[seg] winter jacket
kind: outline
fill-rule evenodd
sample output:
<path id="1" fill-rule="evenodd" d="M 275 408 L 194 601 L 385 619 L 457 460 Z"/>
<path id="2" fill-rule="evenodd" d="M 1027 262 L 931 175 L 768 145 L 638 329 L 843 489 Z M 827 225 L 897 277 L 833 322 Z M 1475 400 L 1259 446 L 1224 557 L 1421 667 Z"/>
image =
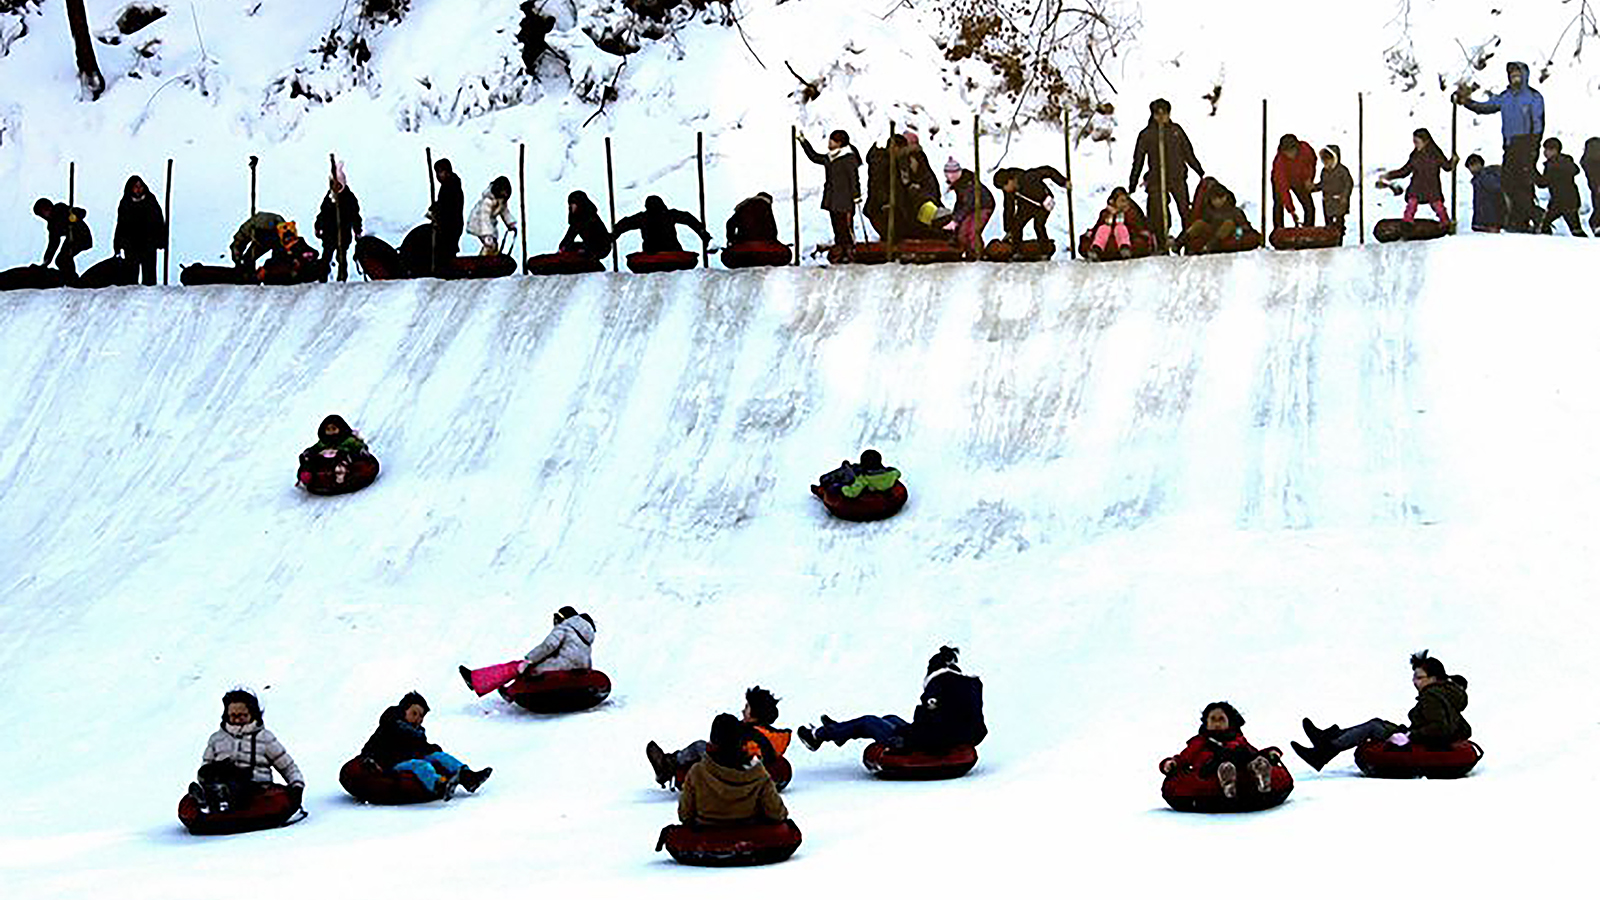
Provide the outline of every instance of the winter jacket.
<path id="1" fill-rule="evenodd" d="M 1215 226 L 1231 223 L 1248 232 L 1252 227 L 1248 218 L 1238 206 L 1235 195 L 1217 180 L 1213 179 L 1208 182 L 1202 181 L 1202 188 L 1197 188 L 1196 213 L 1198 220 L 1208 225 Z M 1225 201 L 1220 208 L 1211 202 L 1218 196 L 1224 197 Z"/>
<path id="2" fill-rule="evenodd" d="M 852 212 L 861 195 L 859 170 L 862 164 L 861 157 L 854 147 L 847 145 L 837 150 L 830 150 L 824 153 L 816 150 L 807 142 L 802 142 L 802 149 L 812 162 L 825 167 L 825 180 L 821 203 L 821 208 L 830 212 Z"/>
<path id="3" fill-rule="evenodd" d="M 774 756 L 784 756 L 792 740 L 792 730 L 752 723 L 751 727 L 756 736 L 752 743 L 756 744 L 757 750 L 763 759 L 769 759 L 768 749 Z"/>
<path id="4" fill-rule="evenodd" d="M 1548 160 L 1542 170 L 1536 173 L 1535 181 L 1538 187 L 1549 189 L 1549 210 L 1558 213 L 1581 210 L 1581 198 L 1577 182 L 1580 172 L 1578 165 L 1569 154 L 1561 153 Z"/>
<path id="5" fill-rule="evenodd" d="M 1474 113 L 1485 115 L 1498 113 L 1501 117 L 1503 144 L 1509 147 L 1517 137 L 1533 136 L 1542 140 L 1545 129 L 1545 113 L 1543 95 L 1531 85 L 1528 66 L 1520 61 L 1509 64 L 1521 70 L 1523 84 L 1515 89 L 1509 87 L 1499 94 L 1492 94 L 1486 101 L 1463 100 L 1462 105 Z"/>
<path id="6" fill-rule="evenodd" d="M 618 223 L 612 234 L 613 242 L 630 230 L 640 230 L 643 253 L 679 252 L 683 249 L 677 238 L 676 230 L 679 225 L 690 228 L 708 244 L 713 238 L 697 217 L 685 211 L 670 209 L 657 198 L 652 198 L 647 202 L 645 211 L 626 217 Z"/>
<path id="7" fill-rule="evenodd" d="M 583 192 L 575 192 L 569 199 L 569 204 L 578 208 L 569 211 L 568 218 L 569 228 L 559 244 L 559 249 L 566 252 L 575 252 L 580 246 L 597 260 L 610 252 L 613 242 L 609 228 L 599 216 L 597 208 Z"/>
<path id="8" fill-rule="evenodd" d="M 1067 178 L 1051 166 L 1044 166 L 1026 170 L 1016 169 L 1002 169 L 995 174 L 994 183 L 1002 187 L 1012 177 L 1017 178 L 1018 186 L 1014 192 L 1004 193 L 1004 230 L 1007 235 L 1019 236 L 1022 226 L 1022 217 L 1025 212 L 1048 208 L 1053 201 L 1053 195 L 1045 182 L 1050 181 L 1064 187 L 1067 183 Z"/>
<path id="9" fill-rule="evenodd" d="M 1337 145 L 1330 145 L 1329 149 L 1335 156 L 1334 166 L 1323 166 L 1321 178 L 1312 186 L 1312 191 L 1323 193 L 1323 205 L 1325 218 L 1348 216 L 1351 199 L 1354 189 L 1354 180 L 1349 170 L 1341 161 L 1341 151 Z"/>
<path id="10" fill-rule="evenodd" d="M 1472 730 L 1462 714 L 1468 703 L 1467 689 L 1458 682 L 1449 680 L 1435 683 L 1423 688 L 1408 715 L 1410 723 L 1409 732 L 1410 739 L 1427 747 L 1442 747 L 1471 738 Z"/>
<path id="11" fill-rule="evenodd" d="M 1130 236 L 1153 233 L 1143 212 L 1136 203 L 1131 203 L 1123 216 L 1123 223 L 1129 230 Z M 1108 206 L 1101 210 L 1095 228 L 1115 224 L 1116 212 Z"/>
<path id="12" fill-rule="evenodd" d="M 952 667 L 931 672 L 925 680 L 921 700 L 914 713 L 913 721 L 903 734 L 907 749 L 941 751 L 955 746 L 980 744 L 987 734 L 982 708 L 982 684 L 980 678 L 963 674 Z"/>
<path id="13" fill-rule="evenodd" d="M 1141 173 L 1147 161 L 1150 167 L 1149 185 L 1153 185 L 1159 176 L 1157 172 L 1161 162 L 1160 146 L 1164 142 L 1167 186 L 1169 191 L 1187 192 L 1187 173 L 1191 167 L 1199 176 L 1204 177 L 1204 170 L 1197 158 L 1185 130 L 1178 123 L 1170 122 L 1164 127 L 1158 125 L 1152 117 L 1146 128 L 1141 131 L 1136 141 L 1132 168 L 1128 183 L 1129 193 L 1133 192 L 1139 183 Z"/>
<path id="14" fill-rule="evenodd" d="M 135 198 L 131 190 L 135 183 L 143 183 L 137 176 L 131 176 L 126 184 L 123 198 L 120 202 L 113 242 L 113 252 L 133 257 L 140 257 L 167 246 L 167 225 L 160 205 L 147 187 L 141 198 Z"/>
<path id="15" fill-rule="evenodd" d="M 240 727 L 226 722 L 211 736 L 203 753 L 202 763 L 227 762 L 241 769 L 249 769 L 251 780 L 260 783 L 272 783 L 272 769 L 277 769 L 287 784 L 304 786 L 305 782 L 296 763 L 273 733 L 256 720 Z"/>
<path id="16" fill-rule="evenodd" d="M 347 246 L 363 231 L 363 227 L 358 198 L 348 186 L 337 193 L 331 190 L 326 193 L 322 201 L 318 215 L 314 222 L 313 234 L 326 246 Z"/>
<path id="17" fill-rule="evenodd" d="M 525 659 L 530 663 L 529 670 L 536 672 L 566 671 L 592 668 L 591 657 L 591 648 L 596 636 L 596 627 L 581 615 L 568 617 L 554 627 L 543 641 L 526 654 Z"/>
<path id="18" fill-rule="evenodd" d="M 437 198 L 429 209 L 429 218 L 435 225 L 438 238 L 443 241 L 459 240 L 463 230 L 464 192 L 459 176 L 451 172 L 439 178 Z"/>
<path id="19" fill-rule="evenodd" d="M 518 226 L 510 211 L 508 199 L 495 196 L 491 188 L 486 190 L 474 206 L 469 217 L 466 227 L 467 232 L 477 237 L 493 240 L 498 237 L 497 219 L 504 222 L 508 230 L 516 230 Z"/>
<path id="20" fill-rule="evenodd" d="M 278 234 L 278 226 L 284 224 L 286 220 L 279 214 L 268 212 L 259 212 L 241 224 L 230 244 L 230 256 L 236 264 L 244 265 L 247 261 L 247 256 L 258 256 L 263 252 L 281 250 L 281 244 Z"/>
<path id="21" fill-rule="evenodd" d="M 1590 188 L 1591 192 L 1600 192 L 1600 137 L 1587 139 L 1581 159 L 1581 166 Z"/>
<path id="22" fill-rule="evenodd" d="M 976 187 L 977 210 L 987 211 L 991 216 L 996 207 L 996 202 L 993 193 L 977 179 L 976 175 L 968 170 L 962 170 L 955 184 L 950 187 L 949 191 L 955 193 L 954 218 L 961 222 L 974 216 L 974 192 Z"/>
<path id="23" fill-rule="evenodd" d="M 722 765 L 706 756 L 691 767 L 680 792 L 678 810 L 680 822 L 690 825 L 712 825 L 764 821 L 780 822 L 788 819 L 788 812 L 773 781 L 763 765 L 753 760 L 747 767 L 736 769 Z"/>
<path id="24" fill-rule="evenodd" d="M 1271 182 L 1275 196 L 1279 203 L 1286 207 L 1292 204 L 1292 187 L 1310 188 L 1315 178 L 1317 163 L 1317 154 L 1310 144 L 1304 141 L 1300 141 L 1296 155 L 1293 160 L 1280 150 L 1274 158 L 1271 175 Z"/>
<path id="25" fill-rule="evenodd" d="M 70 247 L 75 252 L 81 253 L 93 246 L 92 235 L 85 219 L 86 213 L 82 208 L 70 207 L 64 203 L 55 203 L 52 208 L 47 220 L 48 245 L 42 264 L 47 265 L 55 258 L 58 247 L 65 251 Z"/>
<path id="26" fill-rule="evenodd" d="M 442 749 L 438 745 L 428 742 L 424 727 L 406 722 L 402 707 L 392 705 L 381 714 L 378 726 L 362 748 L 361 755 L 373 760 L 383 769 L 388 770 L 407 760 L 423 758 Z"/>
<path id="27" fill-rule="evenodd" d="M 331 443 L 326 440 L 320 440 L 315 444 L 305 450 L 302 455 L 314 455 L 326 450 L 335 450 L 353 456 L 366 450 L 367 446 L 363 440 L 353 433 L 348 436 Z"/>
<path id="28" fill-rule="evenodd" d="M 1169 761 L 1175 764 L 1174 772 L 1192 772 L 1210 777 L 1220 763 L 1230 761 L 1237 763 L 1245 762 L 1258 756 L 1276 752 L 1276 747 L 1258 751 L 1240 731 L 1211 732 L 1203 730 L 1188 741 L 1184 749 L 1174 756 L 1163 760 L 1159 767 L 1164 770 Z"/>
<path id="29" fill-rule="evenodd" d="M 856 476 L 853 482 L 842 486 L 841 492 L 846 498 L 855 499 L 866 491 L 883 492 L 892 489 L 902 475 L 898 469 L 891 467 L 876 469 L 852 468 Z"/>
<path id="30" fill-rule="evenodd" d="M 1444 201 L 1444 194 L 1441 182 L 1441 172 L 1454 169 L 1454 165 L 1435 144 L 1413 151 L 1406 165 L 1384 175 L 1387 181 L 1409 176 L 1411 180 L 1405 196 L 1408 201 L 1414 200 L 1420 204 L 1428 204 Z"/>
<path id="31" fill-rule="evenodd" d="M 1473 217 L 1472 224 L 1475 229 L 1486 228 L 1500 228 L 1504 226 L 1506 217 L 1506 201 L 1502 183 L 1502 171 L 1500 165 L 1486 165 L 1472 176 L 1471 184 L 1473 192 Z"/>
<path id="32" fill-rule="evenodd" d="M 732 215 L 727 221 L 725 226 L 728 244 L 752 242 L 778 242 L 778 230 L 771 201 L 761 197 L 750 197 L 740 202 L 735 208 Z"/>

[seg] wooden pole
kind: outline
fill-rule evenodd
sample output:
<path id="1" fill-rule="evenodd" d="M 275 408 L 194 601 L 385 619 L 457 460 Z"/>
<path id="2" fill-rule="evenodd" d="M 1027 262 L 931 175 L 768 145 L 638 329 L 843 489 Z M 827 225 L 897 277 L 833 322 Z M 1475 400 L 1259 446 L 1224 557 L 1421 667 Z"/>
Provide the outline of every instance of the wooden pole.
<path id="1" fill-rule="evenodd" d="M 521 262 L 517 267 L 520 271 L 528 258 L 527 237 L 528 228 L 525 177 L 525 169 L 526 147 L 525 143 L 519 143 L 518 165 L 519 179 L 518 195 L 519 199 L 519 223 L 521 227 Z"/>
<path id="2" fill-rule="evenodd" d="M 429 207 L 431 228 L 430 229 L 430 256 L 428 266 L 428 273 L 433 275 L 438 257 L 437 251 L 439 224 L 433 217 L 432 213 L 437 202 L 437 188 L 435 183 L 434 162 L 431 147 L 426 147 L 425 152 L 430 200 Z"/>
<path id="3" fill-rule="evenodd" d="M 972 198 L 972 210 L 974 229 L 973 248 L 975 260 L 981 260 L 984 254 L 983 223 L 981 208 L 982 185 L 981 178 L 981 149 L 980 145 L 981 131 L 980 118 L 974 115 L 973 124 L 974 156 Z"/>
<path id="4" fill-rule="evenodd" d="M 69 180 L 68 205 L 69 209 L 75 206 L 75 161 L 69 163 Z"/>
<path id="5" fill-rule="evenodd" d="M 260 159 L 255 155 L 251 155 L 248 161 L 248 165 L 250 173 L 250 217 L 253 218 L 257 212 L 257 167 Z"/>
<path id="6" fill-rule="evenodd" d="M 605 140 L 606 174 L 609 203 L 609 224 L 613 237 L 612 260 L 614 272 L 620 272 L 619 255 L 615 240 L 616 222 L 616 196 L 614 186 L 612 144 L 611 138 L 607 136 Z"/>
<path id="7" fill-rule="evenodd" d="M 1452 230 L 1454 230 L 1458 214 L 1458 203 L 1459 165 L 1453 165 L 1451 171 L 1451 206 L 1450 217 Z M 1451 160 L 1458 160 L 1458 119 L 1459 105 L 1452 100 L 1451 135 Z"/>
<path id="8" fill-rule="evenodd" d="M 173 172 L 173 159 L 169 158 L 166 163 L 166 173 L 163 210 L 165 219 L 166 237 L 165 246 L 163 250 L 163 272 L 162 281 L 164 286 L 169 284 L 170 258 L 171 245 L 173 240 L 171 226 L 172 209 L 171 204 L 171 192 Z"/>
<path id="9" fill-rule="evenodd" d="M 1267 226 L 1267 210 L 1269 194 L 1268 143 L 1268 99 L 1262 98 L 1261 176 L 1261 190 L 1262 204 L 1260 216 L 1261 226 L 1261 232 L 1264 238 L 1268 233 Z"/>
<path id="10" fill-rule="evenodd" d="M 1165 125 L 1158 123 L 1157 140 L 1158 146 L 1157 163 L 1159 186 L 1154 195 L 1161 211 L 1159 241 L 1161 252 L 1167 253 L 1170 243 L 1169 199 L 1167 192 L 1167 162 L 1165 150 Z"/>
<path id="11" fill-rule="evenodd" d="M 1076 260 L 1077 256 L 1076 246 L 1077 236 L 1075 225 L 1075 213 L 1073 200 L 1070 113 L 1063 111 L 1063 128 L 1065 163 L 1065 173 L 1068 183 L 1066 191 L 1067 197 L 1067 211 L 1069 226 L 1068 244 L 1070 257 Z"/>
<path id="12" fill-rule="evenodd" d="M 1365 179 L 1366 175 L 1364 161 L 1364 94 L 1358 92 L 1358 170 L 1356 178 L 1358 186 L 1358 225 L 1360 242 L 1363 246 L 1366 242 L 1365 213 Z"/>
<path id="13" fill-rule="evenodd" d="M 704 228 L 706 224 L 705 179 L 704 166 L 704 147 L 703 132 L 697 132 L 697 158 L 699 217 Z M 702 241 L 702 263 L 703 267 L 709 268 L 709 243 Z"/>
<path id="14" fill-rule="evenodd" d="M 887 217 L 885 240 L 885 261 L 892 261 L 896 239 L 896 224 L 898 208 L 897 204 L 898 168 L 894 150 L 895 123 L 890 121 L 889 137 L 886 143 L 887 163 L 889 177 L 888 194 L 889 207 Z"/>
<path id="15" fill-rule="evenodd" d="M 346 252 L 342 245 L 342 222 L 341 197 L 333 191 L 333 183 L 337 176 L 337 166 L 335 154 L 331 151 L 329 155 L 330 167 L 330 174 L 327 195 L 332 199 L 335 216 L 332 253 L 328 252 L 328 247 L 323 247 L 325 256 L 331 263 L 335 258 L 343 259 L 342 253 Z M 331 271 L 329 275 L 331 281 Z"/>
<path id="16" fill-rule="evenodd" d="M 798 132 L 797 127 L 792 125 L 790 142 L 793 208 L 793 228 L 794 240 L 793 265 L 799 266 L 801 250 L 800 221 L 800 208 L 798 192 Z"/>

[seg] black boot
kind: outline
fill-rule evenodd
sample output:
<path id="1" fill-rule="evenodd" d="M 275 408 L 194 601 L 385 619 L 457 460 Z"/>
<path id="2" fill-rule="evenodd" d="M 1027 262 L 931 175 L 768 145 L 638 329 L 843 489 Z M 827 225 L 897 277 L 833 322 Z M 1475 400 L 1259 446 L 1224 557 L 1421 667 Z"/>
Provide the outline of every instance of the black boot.
<path id="1" fill-rule="evenodd" d="M 803 725 L 796 729 L 797 736 L 804 745 L 811 751 L 816 752 L 820 747 L 822 742 L 816 736 L 813 728 L 807 725 Z"/>
<path id="2" fill-rule="evenodd" d="M 486 767 L 481 770 L 472 770 L 464 767 L 459 774 L 459 785 L 464 788 L 470 793 L 475 793 L 478 788 L 489 778 L 493 771 L 492 767 Z"/>
<path id="3" fill-rule="evenodd" d="M 649 741 L 646 747 L 646 754 L 653 770 L 655 779 L 659 786 L 666 787 L 676 776 L 676 767 L 666 752 L 654 741 Z"/>
<path id="4" fill-rule="evenodd" d="M 1314 747 L 1322 748 L 1328 746 L 1334 736 L 1340 733 L 1343 729 L 1336 725 L 1331 726 L 1325 729 L 1318 729 L 1309 718 L 1302 718 L 1302 727 Z"/>
<path id="5" fill-rule="evenodd" d="M 467 686 L 475 691 L 471 676 L 471 671 L 464 665 L 458 666 L 458 671 Z"/>
<path id="6" fill-rule="evenodd" d="M 1320 772 L 1329 761 L 1336 755 L 1337 751 L 1324 748 L 1308 748 L 1296 742 L 1291 742 L 1291 747 L 1300 758 L 1315 770 Z"/>

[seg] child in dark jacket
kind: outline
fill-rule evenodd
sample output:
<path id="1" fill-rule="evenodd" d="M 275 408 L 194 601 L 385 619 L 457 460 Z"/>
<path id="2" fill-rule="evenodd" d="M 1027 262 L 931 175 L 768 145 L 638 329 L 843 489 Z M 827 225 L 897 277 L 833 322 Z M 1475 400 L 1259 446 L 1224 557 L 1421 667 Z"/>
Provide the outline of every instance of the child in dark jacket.
<path id="1" fill-rule="evenodd" d="M 1448 227 L 1451 223 L 1445 206 L 1441 177 L 1442 171 L 1453 171 L 1458 161 L 1453 157 L 1446 157 L 1425 128 L 1418 128 L 1413 134 L 1414 148 L 1408 161 L 1403 167 L 1386 173 L 1378 182 L 1380 187 L 1387 187 L 1391 181 L 1409 176 L 1410 184 L 1405 196 L 1407 201 L 1403 219 L 1407 222 L 1414 222 L 1418 206 L 1425 204 L 1434 210 L 1440 223 Z"/>
<path id="2" fill-rule="evenodd" d="M 1549 190 L 1549 202 L 1539 230 L 1541 234 L 1553 234 L 1553 223 L 1559 219 L 1565 220 L 1572 235 L 1576 237 L 1586 237 L 1581 225 L 1581 199 L 1577 183 L 1580 172 L 1578 165 L 1570 156 L 1562 152 L 1562 145 L 1560 139 L 1552 137 L 1544 142 L 1543 151 L 1546 162 L 1543 170 L 1536 173 L 1536 185 Z"/>
<path id="3" fill-rule="evenodd" d="M 853 739 L 870 739 L 898 749 L 927 752 L 946 752 L 956 747 L 979 745 L 988 733 L 983 717 L 982 682 L 977 677 L 964 674 L 958 666 L 959 649 L 944 645 L 929 661 L 922 694 L 911 723 L 895 715 L 880 716 L 868 715 L 841 722 L 822 715 L 820 726 L 800 726 L 795 733 L 810 750 L 815 751 L 827 740 L 840 746 Z"/>
<path id="4" fill-rule="evenodd" d="M 428 740 L 422 723 L 429 710 L 427 702 L 419 693 L 412 691 L 403 696 L 399 702 L 382 713 L 377 728 L 362 748 L 361 754 L 386 771 L 413 774 L 426 790 L 448 801 L 458 785 L 473 793 L 493 773 L 490 767 L 475 771 Z"/>
<path id="5" fill-rule="evenodd" d="M 1591 197 L 1591 216 L 1589 221 L 1592 230 L 1600 236 L 1600 137 L 1591 137 L 1586 141 L 1581 160 L 1581 167 L 1586 177 Z"/>
<path id="6" fill-rule="evenodd" d="M 80 253 L 90 249 L 93 244 L 91 232 L 86 222 L 86 210 L 63 203 L 54 203 L 46 198 L 38 198 L 33 208 L 35 214 L 47 223 L 48 245 L 40 266 L 49 266 L 53 260 L 70 284 L 74 282 L 77 275 L 74 258 Z"/>
<path id="7" fill-rule="evenodd" d="M 1500 165 L 1486 165 L 1482 156 L 1474 152 L 1464 162 L 1470 174 L 1473 193 L 1473 210 L 1472 231 L 1483 233 L 1500 233 L 1504 226 L 1506 214 L 1506 199 L 1504 193 Z"/>
<path id="8" fill-rule="evenodd" d="M 300 461 L 302 469 L 333 470 L 337 481 L 343 482 L 346 468 L 352 460 L 367 452 L 367 445 L 342 417 L 335 415 L 328 415 L 318 428 L 318 441 L 301 452 Z"/>
<path id="9" fill-rule="evenodd" d="M 829 136 L 827 153 L 814 150 L 803 134 L 796 137 L 802 149 L 812 162 L 824 166 L 825 178 L 821 207 L 829 213 L 834 237 L 834 245 L 842 262 L 849 262 L 854 246 L 854 211 L 861 195 L 859 170 L 862 164 L 861 156 L 850 143 L 849 135 L 844 130 L 834 130 Z"/>
<path id="10" fill-rule="evenodd" d="M 1182 772 L 1191 772 L 1203 778 L 1216 778 L 1224 796 L 1231 799 L 1237 796 L 1240 768 L 1248 771 L 1258 793 L 1268 793 L 1271 789 L 1272 769 L 1282 755 L 1276 747 L 1259 750 L 1255 749 L 1242 734 L 1243 717 L 1230 703 L 1219 701 L 1208 704 L 1203 710 L 1199 731 L 1176 756 L 1165 758 L 1158 767 L 1164 776 Z"/>
<path id="11" fill-rule="evenodd" d="M 885 466 L 880 452 L 873 449 L 862 450 L 859 462 L 853 464 L 845 459 L 839 468 L 820 476 L 819 485 L 823 491 L 836 493 L 853 500 L 868 491 L 881 492 L 891 490 L 902 475 L 898 469 Z"/>
<path id="12" fill-rule="evenodd" d="M 1353 177 L 1341 159 L 1341 152 L 1338 145 L 1329 145 L 1318 153 L 1322 164 L 1322 175 L 1310 190 L 1323 193 L 1324 216 L 1329 226 L 1344 231 L 1346 218 L 1349 212 L 1354 185 Z"/>
<path id="13" fill-rule="evenodd" d="M 613 244 L 609 228 L 599 216 L 595 205 L 584 191 L 572 191 L 568 198 L 568 229 L 557 248 L 563 252 L 581 254 L 595 260 L 601 259 L 611 252 Z"/>

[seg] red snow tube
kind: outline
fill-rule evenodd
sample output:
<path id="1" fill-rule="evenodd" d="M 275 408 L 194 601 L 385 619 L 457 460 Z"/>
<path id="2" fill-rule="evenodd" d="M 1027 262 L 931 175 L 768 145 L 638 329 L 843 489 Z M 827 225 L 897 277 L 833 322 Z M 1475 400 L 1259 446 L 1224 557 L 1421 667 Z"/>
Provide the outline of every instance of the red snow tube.
<path id="1" fill-rule="evenodd" d="M 763 241 L 752 241 L 730 245 L 721 252 L 721 260 L 725 267 L 733 269 L 760 267 L 788 266 L 793 260 L 793 254 L 790 247 L 782 243 Z"/>
<path id="2" fill-rule="evenodd" d="M 481 279 L 505 277 L 515 275 L 517 268 L 514 258 L 505 254 L 497 254 L 489 256 L 458 256 L 444 264 L 438 273 L 438 277 L 446 279 Z"/>
<path id="3" fill-rule="evenodd" d="M 529 257 L 525 264 L 525 272 L 529 275 L 543 276 L 548 275 L 572 275 L 606 271 L 603 260 L 581 253 L 562 251 Z"/>
<path id="4" fill-rule="evenodd" d="M 765 768 L 779 791 L 783 790 L 792 782 L 793 772 L 792 766 L 783 755 L 778 755 Z M 681 789 L 687 777 L 688 772 L 691 766 L 681 766 L 675 773 L 675 784 L 677 788 Z"/>
<path id="5" fill-rule="evenodd" d="M 812 493 L 820 499 L 829 513 L 836 518 L 854 522 L 867 522 L 887 519 L 897 514 L 905 505 L 908 499 L 908 492 L 903 481 L 898 481 L 889 491 L 865 491 L 856 498 L 846 498 L 842 494 L 824 490 L 819 484 L 811 486 Z"/>
<path id="6" fill-rule="evenodd" d="M 35 265 L 29 265 L 6 270 L 0 273 L 0 291 L 17 290 L 36 290 L 60 288 L 65 285 L 64 275 L 58 269 Z"/>
<path id="7" fill-rule="evenodd" d="M 234 285 L 253 284 L 255 280 L 253 274 L 239 268 L 199 264 L 181 267 L 180 282 L 186 286 L 217 285 Z"/>
<path id="8" fill-rule="evenodd" d="M 429 802 L 440 798 L 425 788 L 415 775 L 408 772 L 395 773 L 383 770 L 373 759 L 359 756 L 346 762 L 342 767 L 339 774 L 340 784 L 351 796 L 360 801 L 378 805 L 405 805 Z"/>
<path id="9" fill-rule="evenodd" d="M 791 857 L 802 842 L 802 834 L 792 819 L 779 823 L 762 823 L 716 826 L 668 825 L 660 833 L 656 850 L 666 849 L 675 861 L 684 865 L 721 867 L 765 865 L 781 862 Z"/>
<path id="10" fill-rule="evenodd" d="M 539 673 L 527 672 L 499 691 L 503 698 L 533 712 L 540 713 L 557 713 L 578 711 L 591 708 L 605 701 L 611 692 L 611 681 L 602 671 L 590 669 Z"/>
<path id="11" fill-rule="evenodd" d="M 320 260 L 310 261 L 297 265 L 287 260 L 268 260 L 259 271 L 261 284 L 277 286 L 288 286 L 315 283 L 323 281 L 328 273 L 328 265 Z"/>
<path id="12" fill-rule="evenodd" d="M 1449 226 L 1436 220 L 1428 219 L 1418 220 L 1408 223 L 1401 219 L 1386 219 L 1378 222 L 1374 228 L 1374 237 L 1381 242 L 1412 241 L 1437 239 L 1452 232 Z"/>
<path id="13" fill-rule="evenodd" d="M 115 256 L 96 263 L 83 272 L 75 286 L 86 289 L 96 289 L 119 286 L 133 286 L 139 282 L 139 265 L 129 258 Z"/>
<path id="14" fill-rule="evenodd" d="M 405 279 L 407 274 L 399 252 L 391 245 L 377 236 L 367 235 L 358 239 L 355 243 L 353 255 L 358 268 L 370 280 L 379 281 Z"/>
<path id="15" fill-rule="evenodd" d="M 1343 229 L 1327 226 L 1319 227 L 1303 227 L 1279 228 L 1272 231 L 1269 238 L 1272 248 L 1282 251 L 1331 248 L 1340 246 L 1345 238 Z"/>
<path id="16" fill-rule="evenodd" d="M 1130 244 L 1131 254 L 1129 258 L 1136 259 L 1152 256 L 1156 250 L 1154 234 L 1142 231 L 1130 233 Z M 1078 256 L 1085 260 L 1094 261 L 1089 252 L 1093 246 L 1094 228 L 1080 236 L 1078 247 Z M 1120 250 L 1114 249 L 1109 242 L 1102 254 L 1101 261 L 1121 261 Z"/>
<path id="17" fill-rule="evenodd" d="M 1281 763 L 1273 766 L 1271 773 L 1271 790 L 1263 794 L 1255 790 L 1254 777 L 1243 771 L 1239 775 L 1237 796 L 1231 799 L 1224 796 L 1217 778 L 1205 778 L 1192 771 L 1175 772 L 1165 778 L 1161 789 L 1163 798 L 1171 808 L 1180 812 L 1211 813 L 1256 812 L 1278 806 L 1285 801 L 1295 786 L 1291 773 Z"/>
<path id="18" fill-rule="evenodd" d="M 227 812 L 202 812 L 198 803 L 192 796 L 186 795 L 179 801 L 178 818 L 192 835 L 227 835 L 280 827 L 291 823 L 300 807 L 291 797 L 289 791 L 282 785 L 273 784 L 262 788 L 244 808 L 232 809 Z"/>
<path id="19" fill-rule="evenodd" d="M 337 475 L 332 466 L 307 466 L 307 460 L 303 459 L 298 474 L 298 482 L 308 492 L 320 495 L 335 495 L 358 491 L 373 483 L 380 472 L 379 462 L 371 454 L 364 453 L 347 463 L 344 481 L 337 480 Z"/>
<path id="20" fill-rule="evenodd" d="M 1033 262 L 1050 260 L 1058 249 L 1053 241 L 1045 240 L 1022 241 L 1014 245 L 1001 239 L 996 239 L 989 242 L 984 251 L 984 258 L 991 261 L 1002 262 Z"/>
<path id="21" fill-rule="evenodd" d="M 894 257 L 897 261 L 912 264 L 923 264 L 945 262 L 960 262 L 963 258 L 963 248 L 947 240 L 921 238 L 896 241 Z M 854 247 L 852 258 L 855 263 L 878 264 L 888 261 L 886 246 L 883 242 L 857 243 Z"/>
<path id="22" fill-rule="evenodd" d="M 1208 238 L 1202 234 L 1191 235 L 1185 242 L 1185 249 L 1191 255 L 1221 254 L 1256 250 L 1262 246 L 1262 239 L 1259 232 L 1251 229 L 1241 235 L 1231 236 L 1218 242 L 1211 251 L 1204 250 Z"/>
<path id="23" fill-rule="evenodd" d="M 1362 743 L 1355 751 L 1355 760 L 1358 767 L 1365 775 L 1382 778 L 1458 778 L 1466 776 L 1483 756 L 1482 748 L 1473 741 L 1460 741 L 1443 750 L 1428 749 L 1415 744 L 1399 746 L 1383 741 Z"/>
<path id="24" fill-rule="evenodd" d="M 693 270 L 699 263 L 701 255 L 688 251 L 667 251 L 654 253 L 638 252 L 626 255 L 626 265 L 630 271 L 641 274 Z"/>
<path id="25" fill-rule="evenodd" d="M 979 760 L 974 746 L 962 745 L 939 753 L 892 749 L 880 742 L 873 742 L 863 752 L 863 764 L 874 775 L 883 780 L 937 780 L 958 778 L 970 771 Z"/>

